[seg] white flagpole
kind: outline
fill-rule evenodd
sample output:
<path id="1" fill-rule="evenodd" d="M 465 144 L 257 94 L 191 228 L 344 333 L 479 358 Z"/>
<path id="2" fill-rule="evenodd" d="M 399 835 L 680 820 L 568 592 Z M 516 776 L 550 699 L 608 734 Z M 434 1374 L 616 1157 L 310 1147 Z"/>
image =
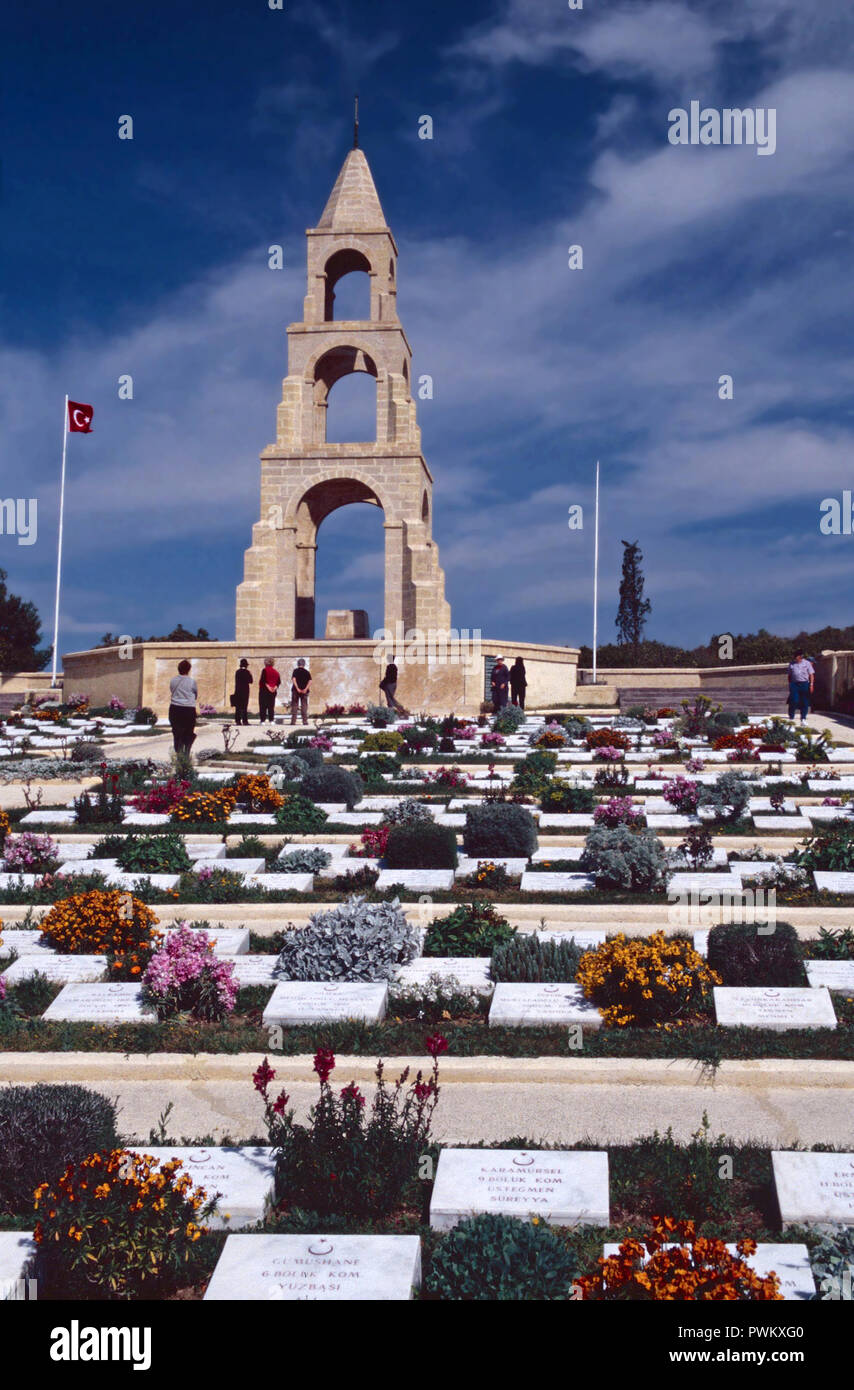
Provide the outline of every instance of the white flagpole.
<path id="1" fill-rule="evenodd" d="M 598 576 L 599 554 L 599 462 L 597 459 L 595 475 L 594 568 L 593 611 L 593 685 L 597 683 L 597 647 L 598 625 Z"/>
<path id="2" fill-rule="evenodd" d="M 52 688 L 56 687 L 58 649 L 59 615 L 63 532 L 66 465 L 66 456 L 68 425 L 68 404 L 69 398 L 66 393 L 64 407 L 60 505 L 59 512 L 57 568 L 54 632 L 52 667 Z"/>

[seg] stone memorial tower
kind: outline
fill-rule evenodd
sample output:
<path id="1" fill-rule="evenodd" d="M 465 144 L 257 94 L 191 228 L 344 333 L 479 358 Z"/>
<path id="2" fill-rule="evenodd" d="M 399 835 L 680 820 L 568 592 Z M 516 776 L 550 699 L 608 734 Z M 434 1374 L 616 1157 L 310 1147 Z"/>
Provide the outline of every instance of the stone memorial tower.
<path id="1" fill-rule="evenodd" d="M 307 231 L 307 286 L 303 320 L 287 327 L 288 371 L 277 415 L 276 441 L 261 453 L 261 514 L 245 556 L 244 579 L 237 589 L 236 640 L 248 646 L 315 638 L 315 561 L 318 527 L 333 510 L 352 503 L 366 503 L 383 509 L 385 541 L 384 626 L 442 630 L 450 629 L 450 609 L 444 595 L 444 576 L 431 535 L 433 480 L 423 457 L 411 385 L 411 350 L 397 314 L 396 294 L 398 250 L 380 204 L 369 166 L 356 137 L 317 226 Z M 329 443 L 325 437 L 328 394 L 339 378 L 354 372 L 368 373 L 376 381 L 376 434 L 373 442 Z M 334 320 L 335 287 L 340 279 L 354 271 L 367 273 L 370 286 L 370 318 L 363 320 Z"/>

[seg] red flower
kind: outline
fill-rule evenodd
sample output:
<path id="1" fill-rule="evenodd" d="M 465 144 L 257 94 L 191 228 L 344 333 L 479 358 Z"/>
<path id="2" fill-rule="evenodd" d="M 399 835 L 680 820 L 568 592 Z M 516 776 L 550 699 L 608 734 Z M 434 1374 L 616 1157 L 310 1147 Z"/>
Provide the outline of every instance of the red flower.
<path id="1" fill-rule="evenodd" d="M 314 1060 L 314 1068 L 321 1082 L 325 1083 L 335 1066 L 335 1059 L 334 1054 L 330 1049 L 324 1048 L 320 1048 L 315 1055 Z"/>
<path id="2" fill-rule="evenodd" d="M 282 1090 L 272 1106 L 273 1113 L 281 1115 L 285 1113 L 285 1109 L 290 1098 L 286 1092 Z"/>
<path id="3" fill-rule="evenodd" d="M 413 1088 L 416 1099 L 420 1101 L 425 1100 L 433 1093 L 434 1087 L 432 1081 L 426 1083 L 420 1082 L 416 1082 Z"/>
<path id="4" fill-rule="evenodd" d="M 435 1058 L 448 1050 L 448 1043 L 446 1039 L 439 1034 L 429 1036 L 426 1040 L 425 1045 L 428 1052 Z"/>
<path id="5" fill-rule="evenodd" d="M 265 1095 L 269 1084 L 275 1077 L 275 1072 L 269 1065 L 267 1058 L 265 1057 L 263 1062 L 253 1075 L 253 1083 L 256 1089 L 260 1094 Z"/>
<path id="6" fill-rule="evenodd" d="M 365 1103 L 365 1098 L 360 1092 L 358 1087 L 355 1082 L 351 1082 L 346 1087 L 342 1088 L 341 1095 L 341 1100 L 345 1102 L 350 1101 L 358 1102 L 360 1107 L 364 1107 Z"/>

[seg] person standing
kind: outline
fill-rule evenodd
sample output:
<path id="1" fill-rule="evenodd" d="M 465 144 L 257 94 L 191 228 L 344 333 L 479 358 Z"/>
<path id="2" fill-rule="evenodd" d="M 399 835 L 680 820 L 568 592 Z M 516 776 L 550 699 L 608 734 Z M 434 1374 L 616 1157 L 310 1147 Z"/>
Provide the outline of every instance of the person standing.
<path id="1" fill-rule="evenodd" d="M 253 677 L 249 669 L 248 659 L 243 658 L 235 675 L 235 687 L 232 701 L 236 725 L 248 725 L 248 706 L 250 695 L 250 688 L 253 683 Z"/>
<path id="2" fill-rule="evenodd" d="M 178 675 L 170 680 L 170 693 L 169 720 L 173 735 L 173 744 L 176 754 L 189 753 L 195 740 L 196 708 L 198 693 L 197 683 L 191 676 L 191 662 L 185 659 L 178 664 Z"/>
<path id="3" fill-rule="evenodd" d="M 299 658 L 291 678 L 291 724 L 295 726 L 297 719 L 297 710 L 299 706 L 303 725 L 307 724 L 308 697 L 311 685 L 311 675 L 303 658 Z"/>
<path id="4" fill-rule="evenodd" d="M 398 669 L 396 664 L 392 662 L 387 664 L 384 675 L 378 686 L 385 696 L 387 707 L 395 709 L 403 715 L 407 713 L 404 707 L 396 698 L 396 691 L 398 680 Z"/>
<path id="5" fill-rule="evenodd" d="M 495 712 L 506 706 L 508 700 L 509 672 L 504 663 L 503 655 L 497 655 L 491 678 L 491 688 L 493 708 Z"/>
<path id="6" fill-rule="evenodd" d="M 273 657 L 267 657 L 259 682 L 259 700 L 260 722 L 275 722 L 275 705 L 277 692 L 281 684 L 281 677 L 275 666 Z"/>
<path id="7" fill-rule="evenodd" d="M 802 651 L 796 651 L 793 659 L 788 668 L 789 692 L 788 707 L 789 718 L 794 719 L 796 710 L 800 711 L 801 722 L 804 723 L 808 714 L 813 693 L 815 672 L 813 664 L 806 659 Z"/>
<path id="8" fill-rule="evenodd" d="M 509 679 L 512 704 L 524 710 L 525 706 L 525 696 L 527 684 L 525 666 L 521 657 L 517 657 L 509 672 Z"/>

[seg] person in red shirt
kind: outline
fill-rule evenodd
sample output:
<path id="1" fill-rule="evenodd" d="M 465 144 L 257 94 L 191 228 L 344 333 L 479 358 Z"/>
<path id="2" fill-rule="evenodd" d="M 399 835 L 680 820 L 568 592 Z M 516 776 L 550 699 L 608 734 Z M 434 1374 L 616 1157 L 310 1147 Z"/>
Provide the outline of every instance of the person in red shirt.
<path id="1" fill-rule="evenodd" d="M 274 664 L 274 658 L 267 657 L 259 682 L 259 698 L 260 720 L 262 724 L 266 721 L 275 722 L 275 702 L 278 689 L 281 684 L 281 677 Z"/>

